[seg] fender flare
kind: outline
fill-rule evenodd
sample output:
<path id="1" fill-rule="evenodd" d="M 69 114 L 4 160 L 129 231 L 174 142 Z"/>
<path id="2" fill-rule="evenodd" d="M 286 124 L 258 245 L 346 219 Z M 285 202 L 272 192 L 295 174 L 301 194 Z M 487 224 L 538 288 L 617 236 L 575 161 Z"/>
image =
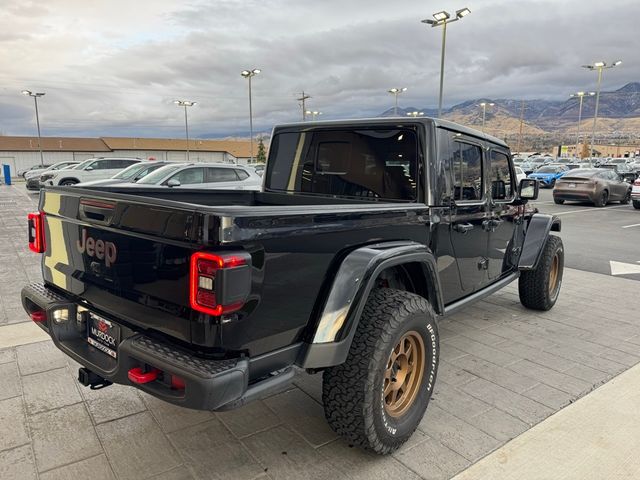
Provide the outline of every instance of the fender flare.
<path id="1" fill-rule="evenodd" d="M 545 244 L 550 231 L 561 231 L 561 220 L 557 217 L 552 215 L 536 213 L 531 218 L 527 226 L 525 236 L 524 242 L 518 265 L 519 270 L 534 270 L 538 265 Z"/>
<path id="2" fill-rule="evenodd" d="M 345 361 L 358 325 L 364 306 L 379 274 L 387 268 L 408 263 L 420 263 L 426 279 L 434 309 L 438 314 L 444 313 L 444 307 L 435 256 L 427 246 L 414 242 L 390 242 L 362 247 L 351 252 L 342 262 L 338 270 L 318 316 L 318 322 L 308 346 L 302 353 L 300 364 L 301 368 L 322 368 L 341 364 Z"/>

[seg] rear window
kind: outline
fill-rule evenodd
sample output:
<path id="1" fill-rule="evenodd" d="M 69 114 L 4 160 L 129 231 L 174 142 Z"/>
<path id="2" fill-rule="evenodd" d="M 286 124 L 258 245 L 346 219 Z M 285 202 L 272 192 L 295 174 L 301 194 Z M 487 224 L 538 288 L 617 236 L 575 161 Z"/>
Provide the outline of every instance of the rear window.
<path id="1" fill-rule="evenodd" d="M 356 129 L 316 130 L 276 134 L 272 140 L 266 186 L 269 190 L 349 197 L 409 201 L 415 201 L 417 197 L 418 159 L 418 143 L 415 130 L 407 128 L 377 128 L 373 129 Z"/>

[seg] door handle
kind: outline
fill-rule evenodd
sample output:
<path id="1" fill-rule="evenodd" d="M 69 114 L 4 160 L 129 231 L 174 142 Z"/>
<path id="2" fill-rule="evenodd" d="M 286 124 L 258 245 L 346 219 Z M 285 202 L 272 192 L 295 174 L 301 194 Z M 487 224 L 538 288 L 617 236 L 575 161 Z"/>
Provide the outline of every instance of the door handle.
<path id="1" fill-rule="evenodd" d="M 453 229 L 457 232 L 459 232 L 464 234 L 473 229 L 474 225 L 470 223 L 465 223 L 463 224 L 454 224 Z"/>
<path id="2" fill-rule="evenodd" d="M 487 219 L 482 222 L 482 226 L 484 230 L 492 232 L 493 231 L 495 231 L 498 226 L 502 223 L 503 223 L 503 220 L 495 219 Z"/>

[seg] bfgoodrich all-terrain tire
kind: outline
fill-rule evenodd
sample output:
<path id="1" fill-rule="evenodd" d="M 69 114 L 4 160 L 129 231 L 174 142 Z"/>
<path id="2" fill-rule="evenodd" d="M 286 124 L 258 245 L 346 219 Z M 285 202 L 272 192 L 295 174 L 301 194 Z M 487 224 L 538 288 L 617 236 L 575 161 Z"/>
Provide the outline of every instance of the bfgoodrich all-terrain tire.
<path id="1" fill-rule="evenodd" d="M 325 370 L 323 376 L 323 401 L 326 419 L 333 430 L 354 444 L 381 454 L 386 454 L 394 451 L 409 439 L 422 419 L 431 396 L 436 377 L 439 359 L 439 338 L 434 312 L 427 300 L 422 297 L 404 291 L 392 289 L 379 289 L 373 291 L 367 301 L 347 358 L 343 364 Z"/>
<path id="2" fill-rule="evenodd" d="M 562 241 L 559 237 L 552 235 L 548 235 L 538 266 L 534 270 L 522 271 L 519 280 L 519 295 L 522 305 L 531 309 L 546 311 L 552 308 L 556 302 L 558 297 L 562 281 L 564 262 L 564 250 Z"/>

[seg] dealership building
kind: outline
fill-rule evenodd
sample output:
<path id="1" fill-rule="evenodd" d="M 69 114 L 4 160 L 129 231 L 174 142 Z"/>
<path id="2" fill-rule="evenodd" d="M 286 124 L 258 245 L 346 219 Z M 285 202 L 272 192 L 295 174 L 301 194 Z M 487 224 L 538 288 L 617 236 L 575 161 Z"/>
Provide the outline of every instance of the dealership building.
<path id="1" fill-rule="evenodd" d="M 145 159 L 176 161 L 186 161 L 186 150 L 187 144 L 185 139 L 139 138 L 117 137 L 82 138 L 60 137 L 41 137 L 42 149 L 45 165 L 63 161 L 75 160 L 79 161 L 94 157 L 135 157 Z M 250 142 L 246 140 L 211 140 L 189 139 L 189 158 L 191 162 L 246 163 L 250 160 Z M 0 164 L 9 164 L 13 174 L 40 163 L 40 149 L 37 137 L 19 136 L 0 136 Z M 257 149 L 257 142 L 254 142 L 254 156 Z"/>

